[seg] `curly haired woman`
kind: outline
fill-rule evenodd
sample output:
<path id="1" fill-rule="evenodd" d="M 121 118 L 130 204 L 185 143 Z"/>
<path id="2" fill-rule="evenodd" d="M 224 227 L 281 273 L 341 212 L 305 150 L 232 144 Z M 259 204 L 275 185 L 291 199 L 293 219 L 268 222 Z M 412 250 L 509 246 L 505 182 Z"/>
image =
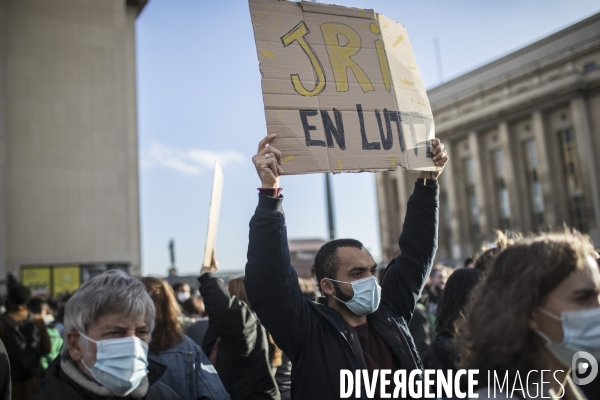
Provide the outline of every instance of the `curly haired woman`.
<path id="1" fill-rule="evenodd" d="M 479 369 L 480 383 L 488 384 L 478 390 L 480 398 L 544 398 L 584 399 L 584 395 L 574 384 L 570 376 L 570 369 L 575 354 L 580 351 L 588 352 L 596 359 L 600 358 L 600 277 L 594 249 L 588 238 L 576 232 L 543 235 L 523 240 L 501 252 L 491 263 L 486 279 L 478 287 L 460 327 L 461 335 L 456 335 L 463 368 Z M 503 390 L 498 387 L 508 378 Z"/>

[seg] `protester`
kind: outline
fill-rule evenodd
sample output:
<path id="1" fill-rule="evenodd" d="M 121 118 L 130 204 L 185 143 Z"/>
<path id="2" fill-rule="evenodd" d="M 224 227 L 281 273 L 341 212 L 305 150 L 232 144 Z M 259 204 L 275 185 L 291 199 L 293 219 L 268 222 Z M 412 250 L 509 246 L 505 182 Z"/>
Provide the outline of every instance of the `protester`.
<path id="1" fill-rule="evenodd" d="M 189 284 L 182 282 L 178 282 L 173 285 L 173 289 L 178 303 L 181 305 L 188 299 L 190 298 L 191 294 L 191 289 Z"/>
<path id="2" fill-rule="evenodd" d="M 573 383 L 569 374 L 574 354 L 582 350 L 599 360 L 600 353 L 600 275 L 596 262 L 592 256 L 594 250 L 588 238 L 576 232 L 541 234 L 534 238 L 523 240 L 509 247 L 496 256 L 488 268 L 487 276 L 475 291 L 474 296 L 467 309 L 466 317 L 459 326 L 462 336 L 456 336 L 462 367 L 479 369 L 482 387 L 478 392 L 480 398 L 488 398 L 488 389 L 496 383 L 486 380 L 488 370 L 502 379 L 506 376 L 512 387 L 519 377 L 524 387 L 517 392 L 521 397 L 579 399 L 583 396 Z M 506 392 L 496 394 L 495 399 L 508 399 L 511 395 Z M 494 398 L 492 390 L 489 398 Z M 533 370 L 533 377 L 528 375 Z"/>
<path id="3" fill-rule="evenodd" d="M 47 326 L 49 320 L 53 320 L 53 318 L 49 306 L 47 302 L 41 298 L 35 297 L 30 300 L 28 304 L 28 309 L 37 317 L 43 319 Z"/>
<path id="4" fill-rule="evenodd" d="M 447 280 L 450 274 L 450 269 L 442 265 L 437 265 L 432 268 L 430 276 L 430 283 L 424 288 L 424 292 L 428 297 L 428 312 L 431 316 L 432 321 L 435 321 L 434 317 L 444 289 Z"/>
<path id="5" fill-rule="evenodd" d="M 317 296 L 317 293 L 311 279 L 308 279 L 298 278 L 298 282 L 303 296 L 310 300 Z"/>
<path id="6" fill-rule="evenodd" d="M 65 304 L 60 304 L 57 311 L 53 313 L 54 319 L 54 321 L 48 325 L 46 326 L 50 326 L 56 329 L 63 340 L 64 342 L 64 320 Z"/>
<path id="7" fill-rule="evenodd" d="M 430 317 L 427 306 L 428 302 L 428 296 L 422 292 L 416 303 L 412 318 L 408 325 L 410 332 L 420 357 L 422 360 L 432 340 L 432 320 Z"/>
<path id="8" fill-rule="evenodd" d="M 474 266 L 474 261 L 472 257 L 468 257 L 464 260 L 463 265 L 463 267 L 466 268 L 473 268 Z"/>
<path id="9" fill-rule="evenodd" d="M 251 221 L 245 282 L 248 297 L 261 321 L 273 336 L 277 344 L 291 360 L 293 366 L 291 395 L 296 399 L 335 399 L 340 397 L 340 370 L 375 369 L 405 370 L 410 371 L 423 367 L 407 327 L 412 315 L 416 301 L 429 273 L 437 246 L 438 204 L 438 187 L 437 178 L 448 159 L 443 145 L 436 139 L 431 142 L 434 161 L 440 168 L 434 172 L 419 172 L 414 191 L 409 200 L 403 230 L 399 241 L 401 253 L 387 268 L 380 288 L 376 276 L 377 265 L 370 254 L 359 241 L 351 239 L 334 240 L 322 246 L 316 255 L 314 265 L 318 284 L 325 296 L 312 303 L 303 296 L 298 283 L 298 278 L 291 264 L 279 180 L 282 173 L 281 152 L 269 144 L 276 136 L 271 134 L 259 143 L 258 153 L 252 158 L 262 183 L 259 195 L 259 204 Z"/>
<path id="10" fill-rule="evenodd" d="M 119 270 L 111 270 L 88 281 L 71 297 L 66 306 L 64 323 L 66 338 L 61 354 L 50 365 L 46 373 L 47 389 L 34 398 L 57 400 L 98 399 L 112 399 L 116 397 L 129 399 L 164 400 L 181 399 L 178 395 L 167 386 L 158 381 L 165 371 L 166 367 L 147 359 L 148 345 L 154 325 L 155 307 L 143 284 L 138 280 Z"/>
<path id="11" fill-rule="evenodd" d="M 34 298 L 29 302 L 28 307 L 35 317 L 43 319 L 46 325 L 47 332 L 50 339 L 51 347 L 50 352 L 40 358 L 40 364 L 42 375 L 42 383 L 44 379 L 44 374 L 50 364 L 59 354 L 63 344 L 63 340 L 58 330 L 53 326 L 54 318 L 50 312 L 50 308 L 47 302 L 40 298 Z"/>
<path id="12" fill-rule="evenodd" d="M 472 291 L 480 281 L 482 276 L 481 272 L 472 268 L 461 268 L 453 272 L 447 282 L 442 295 L 436 312 L 435 339 L 428 348 L 423 359 L 425 369 L 448 370 L 456 370 L 456 365 L 457 359 L 454 344 L 454 338 L 456 327 L 456 323 L 463 314 L 466 307 Z"/>
<path id="13" fill-rule="evenodd" d="M 205 336 L 208 329 L 209 323 L 207 316 L 208 315 L 205 311 L 204 303 L 202 298 L 197 296 L 192 296 L 184 302 L 182 307 L 184 311 L 194 323 L 186 324 L 187 328 L 183 332 L 201 347 Z"/>
<path id="14" fill-rule="evenodd" d="M 154 303 L 156 311 L 155 325 L 149 347 L 148 358 L 166 366 L 167 369 L 159 381 L 165 384 L 175 391 L 183 399 L 201 399 L 211 400 L 230 399 L 216 371 L 200 347 L 191 339 L 183 334 L 179 318 L 180 310 L 173 292 L 166 281 L 156 278 L 146 277 L 141 279 Z"/>
<path id="15" fill-rule="evenodd" d="M 182 307 L 182 311 L 189 317 L 198 319 L 206 316 L 205 313 L 204 304 L 202 298 L 196 296 L 192 296 L 183 302 Z"/>
<path id="16" fill-rule="evenodd" d="M 0 400 L 11 400 L 11 382 L 10 365 L 6 349 L 2 341 L 0 339 Z"/>
<path id="17" fill-rule="evenodd" d="M 234 282 L 230 287 L 231 291 L 227 288 L 221 279 L 216 278 L 212 275 L 217 269 L 217 262 L 213 255 L 213 262 L 211 267 L 203 267 L 199 273 L 200 291 L 204 301 L 206 310 L 209 315 L 209 329 L 204 339 L 203 349 L 208 354 L 232 400 L 272 399 L 279 400 L 280 394 L 274 377 L 275 373 L 275 367 L 281 364 L 273 347 L 269 342 L 269 335 L 247 302 L 244 286 Z"/>
<path id="18" fill-rule="evenodd" d="M 31 299 L 30 289 L 20 284 L 13 284 L 9 288 L 6 306 L 7 312 L 0 317 L 0 339 L 5 345 L 10 363 L 11 372 L 12 394 L 12 400 L 25 400 L 38 393 L 41 387 L 41 381 L 40 358 L 51 351 L 51 343 L 44 322 L 40 317 L 36 317 L 27 307 Z"/>
<path id="19" fill-rule="evenodd" d="M 473 268 L 485 273 L 487 269 L 494 257 L 501 252 L 501 251 L 514 244 L 516 240 L 521 239 L 521 234 L 516 233 L 512 233 L 510 237 L 507 233 L 500 231 L 496 231 L 496 240 L 490 245 L 483 248 L 481 254 L 477 255 L 474 264 Z"/>
<path id="20" fill-rule="evenodd" d="M 186 336 L 190 337 L 196 344 L 202 347 L 204 339 L 209 327 L 209 319 L 206 317 L 204 317 L 199 319 L 193 324 L 185 331 Z"/>

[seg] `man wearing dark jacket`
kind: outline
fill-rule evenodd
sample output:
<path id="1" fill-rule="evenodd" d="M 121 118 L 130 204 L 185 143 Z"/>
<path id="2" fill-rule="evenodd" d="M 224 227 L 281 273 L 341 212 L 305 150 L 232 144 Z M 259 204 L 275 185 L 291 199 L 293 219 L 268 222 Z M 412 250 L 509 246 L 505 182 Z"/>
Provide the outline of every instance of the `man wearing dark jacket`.
<path id="1" fill-rule="evenodd" d="M 206 310 L 209 315 L 209 328 L 204 338 L 202 347 L 204 351 L 210 358 L 224 386 L 232 400 L 280 400 L 280 396 L 274 376 L 274 372 L 270 364 L 268 334 L 248 305 L 238 297 L 230 293 L 222 280 L 211 275 L 216 269 L 216 262 L 213 262 L 213 267 L 202 268 L 201 275 L 198 279 L 201 285 L 200 290 L 205 303 Z"/>
<path id="2" fill-rule="evenodd" d="M 292 361 L 292 399 L 340 399 L 340 370 L 367 370 L 371 372 L 376 369 L 407 370 L 422 369 L 422 365 L 407 326 L 412 316 L 417 299 L 429 274 L 437 246 L 438 202 L 438 188 L 437 179 L 448 159 L 443 145 L 436 139 L 431 142 L 437 171 L 420 173 L 413 193 L 409 200 L 403 230 L 399 241 L 401 253 L 387 268 L 380 287 L 374 277 L 376 264 L 369 252 L 358 241 L 351 239 L 334 240 L 324 245 L 315 256 L 315 271 L 319 286 L 325 296 L 314 303 L 304 298 L 299 288 L 297 275 L 291 265 L 279 184 L 281 170 L 281 153 L 268 143 L 276 136 L 271 134 L 260 142 L 258 153 L 252 158 L 262 183 L 259 196 L 259 203 L 250 224 L 248 255 L 245 282 L 247 295 L 262 323 L 272 335 L 276 343 Z M 363 384 L 361 395 L 366 398 Z"/>

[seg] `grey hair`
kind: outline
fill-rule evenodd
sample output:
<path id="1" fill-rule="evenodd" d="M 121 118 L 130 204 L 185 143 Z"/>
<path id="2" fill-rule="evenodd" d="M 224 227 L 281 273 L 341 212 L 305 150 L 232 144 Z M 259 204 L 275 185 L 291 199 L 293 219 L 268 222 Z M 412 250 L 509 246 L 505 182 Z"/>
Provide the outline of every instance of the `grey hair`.
<path id="1" fill-rule="evenodd" d="M 65 308 L 64 323 L 65 334 L 71 332 L 79 332 L 87 335 L 88 328 L 94 325 L 100 317 L 108 314 L 119 313 L 130 319 L 144 318 L 151 334 L 154 327 L 155 311 L 155 306 L 144 285 L 140 280 L 129 276 L 121 270 L 110 270 L 94 278 L 82 285 L 68 301 Z M 66 343 L 61 350 L 61 356 L 65 359 L 70 358 L 69 347 Z"/>

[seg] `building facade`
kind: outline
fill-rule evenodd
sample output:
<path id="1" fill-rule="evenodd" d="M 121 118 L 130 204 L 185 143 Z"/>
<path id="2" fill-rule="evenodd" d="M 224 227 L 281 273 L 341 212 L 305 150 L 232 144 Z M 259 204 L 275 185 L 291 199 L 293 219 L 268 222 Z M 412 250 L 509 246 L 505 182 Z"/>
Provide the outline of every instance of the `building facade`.
<path id="1" fill-rule="evenodd" d="M 428 91 L 436 128 L 436 136 L 442 139 L 449 153 L 450 161 L 440 179 L 440 221 L 438 259 L 460 261 L 480 250 L 481 245 L 494 239 L 496 229 L 523 233 L 536 232 L 565 224 L 590 235 L 598 247 L 600 243 L 600 153 L 600 13 L 495 61 Z M 412 191 L 415 173 L 399 170 L 377 174 L 378 203 L 383 256 L 389 259 L 398 253 L 398 240 L 408 197 Z"/>
<path id="2" fill-rule="evenodd" d="M 47 267 L 80 266 L 80 278 L 110 268 L 124 268 L 134 275 L 140 275 L 140 237 L 138 179 L 135 42 L 135 21 L 147 0 L 6 0 L 0 2 L 0 280 L 0 291 L 5 291 L 5 278 L 9 272 L 21 277 L 22 267 Z"/>

